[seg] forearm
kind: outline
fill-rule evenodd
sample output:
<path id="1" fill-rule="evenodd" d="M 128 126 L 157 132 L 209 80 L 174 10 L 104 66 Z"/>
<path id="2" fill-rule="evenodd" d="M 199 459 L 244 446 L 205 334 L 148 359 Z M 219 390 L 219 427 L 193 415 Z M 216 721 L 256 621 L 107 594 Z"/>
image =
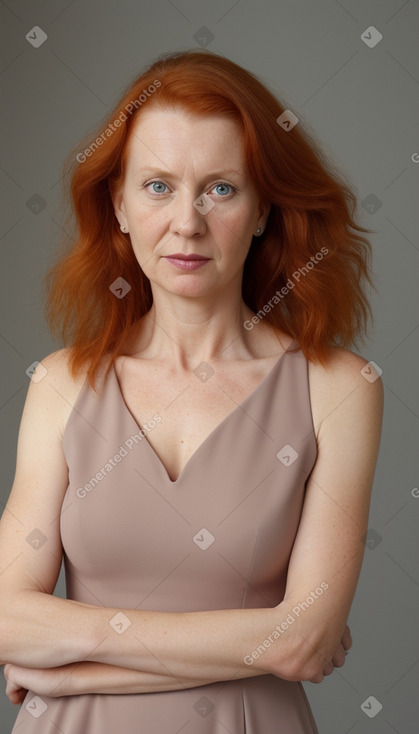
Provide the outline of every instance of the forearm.
<path id="1" fill-rule="evenodd" d="M 340 621 L 340 615 L 333 621 L 327 615 L 330 603 L 321 593 L 312 591 L 310 595 L 313 606 L 306 602 L 302 604 L 289 597 L 273 608 L 237 609 L 183 613 L 172 613 L 149 611 L 100 609 L 86 612 L 87 628 L 91 630 L 92 652 L 84 659 L 140 671 L 194 680 L 224 681 L 269 673 L 288 680 L 314 680 L 327 667 L 340 644 L 346 625 Z"/>
<path id="2" fill-rule="evenodd" d="M 292 603 L 289 599 L 272 608 L 238 609 L 191 612 L 168 612 L 122 609 L 90 605 L 31 590 L 25 590 L 10 596 L 9 613 L 4 612 L 6 600 L 2 599 L 0 660 L 14 664 L 34 668 L 50 668 L 83 661 L 100 663 L 190 681 L 220 681 L 271 673 L 286 679 L 296 675 L 294 661 L 299 657 L 305 658 L 307 647 L 305 640 L 309 640 L 308 650 L 311 655 L 313 643 L 320 652 L 317 640 L 322 630 L 323 598 L 283 634 L 275 631 L 291 611 Z M 343 630 L 330 650 L 330 654 L 320 654 L 319 666 L 330 658 Z M 263 654 L 252 657 L 252 652 L 262 647 Z M 313 639 L 310 632 L 318 630 Z"/>
<path id="3" fill-rule="evenodd" d="M 215 682 L 211 679 L 206 679 L 204 675 L 194 680 L 167 675 L 144 673 L 127 668 L 92 662 L 80 662 L 52 668 L 33 669 L 7 663 L 3 668 L 7 684 L 6 693 L 13 704 L 22 703 L 28 689 L 36 694 L 55 697 L 94 694 L 112 695 L 119 694 L 134 694 L 170 691 L 198 687 Z M 326 675 L 330 675 L 335 668 L 344 665 L 346 655 L 353 642 L 347 624 L 341 639 L 331 659 L 309 679 L 314 683 L 320 683 Z M 241 678 L 257 674 L 255 669 L 248 669 L 245 676 L 242 671 Z"/>
<path id="4" fill-rule="evenodd" d="M 119 635 L 120 628 L 111 620 L 121 614 L 121 610 L 84 604 L 35 591 L 21 591 L 9 600 L 2 599 L 0 658 L 13 664 L 36 668 L 49 668 L 82 661 L 103 663 L 147 673 L 197 681 L 214 681 L 251 676 L 267 672 L 263 667 L 246 665 L 244 658 L 254 647 L 258 646 L 273 629 L 278 616 L 277 609 L 228 610 L 181 613 L 129 610 L 122 610 L 124 623 L 126 618 L 131 624 Z"/>
<path id="5" fill-rule="evenodd" d="M 87 608 L 91 611 L 97 608 L 80 602 L 64 599 L 35 590 L 22 590 L 22 591 L 1 595 L 0 622 L 0 661 L 29 667 L 48 668 L 84 660 L 86 653 L 90 648 L 90 638 L 84 634 Z"/>
<path id="6" fill-rule="evenodd" d="M 209 679 L 204 676 L 194 679 L 176 677 L 169 674 L 158 674 L 138 671 L 126 668 L 99 663 L 81 662 L 68 666 L 68 673 L 53 694 L 57 696 L 68 695 L 76 695 L 93 693 L 106 694 L 124 694 L 147 693 L 178 690 L 202 686 L 216 681 Z"/>
<path id="7" fill-rule="evenodd" d="M 257 661 L 246 662 L 251 651 L 262 643 L 273 631 L 282 618 L 282 612 L 277 608 L 208 611 L 184 613 L 172 613 L 148 611 L 99 609 L 97 613 L 86 610 L 92 625 L 92 649 L 87 659 L 93 661 L 160 675 L 169 675 L 178 679 L 218 681 L 249 677 L 271 672 L 268 668 L 269 654 Z M 289 653 L 286 639 L 277 643 L 275 653 L 285 659 Z"/>

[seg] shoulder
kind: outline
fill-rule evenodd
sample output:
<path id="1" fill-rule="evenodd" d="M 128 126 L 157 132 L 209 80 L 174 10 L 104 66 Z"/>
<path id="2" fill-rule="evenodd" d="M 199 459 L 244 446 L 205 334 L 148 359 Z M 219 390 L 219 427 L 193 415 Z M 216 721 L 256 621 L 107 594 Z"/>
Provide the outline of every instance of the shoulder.
<path id="1" fill-rule="evenodd" d="M 38 399 L 48 409 L 48 413 L 58 428 L 60 436 L 62 437 L 65 425 L 87 376 L 88 364 L 75 375 L 73 375 L 70 366 L 71 348 L 63 348 L 48 354 L 42 358 L 33 374 L 30 382 L 29 393 L 32 393 L 33 399 Z"/>
<path id="2" fill-rule="evenodd" d="M 329 346 L 325 365 L 309 361 L 308 367 L 310 396 L 313 416 L 313 421 L 317 434 L 328 416 L 335 412 L 343 421 L 348 413 L 358 412 L 360 416 L 368 414 L 381 423 L 384 395 L 383 383 L 381 377 L 372 363 L 359 355 L 347 349 Z M 336 421 L 328 421 L 329 427 Z"/>
<path id="3" fill-rule="evenodd" d="M 70 367 L 71 348 L 63 348 L 48 354 L 42 358 L 35 371 L 32 381 L 36 384 L 45 380 L 44 384 L 54 385 L 57 389 L 61 386 L 66 391 L 77 390 L 83 383 L 86 377 L 88 366 L 80 371 L 76 377 L 72 374 Z"/>
<path id="4" fill-rule="evenodd" d="M 382 392 L 382 381 L 380 376 L 371 361 L 347 349 L 329 346 L 326 362 L 323 366 L 320 362 L 309 362 L 309 367 L 310 381 L 318 385 L 322 385 L 329 390 L 346 390 L 349 386 L 363 388 L 367 386 L 376 385 L 369 392 Z"/>

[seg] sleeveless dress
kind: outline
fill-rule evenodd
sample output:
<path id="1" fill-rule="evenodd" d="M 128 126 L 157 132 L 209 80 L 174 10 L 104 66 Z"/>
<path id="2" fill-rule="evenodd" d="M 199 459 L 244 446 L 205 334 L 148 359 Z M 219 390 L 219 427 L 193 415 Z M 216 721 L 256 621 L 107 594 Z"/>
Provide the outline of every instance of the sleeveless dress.
<path id="1" fill-rule="evenodd" d="M 308 363 L 300 349 L 283 353 L 258 386 L 209 435 L 190 458 L 177 480 L 173 482 L 147 437 L 149 431 L 158 429 L 159 416 L 154 416 L 141 428 L 126 405 L 114 366 L 94 393 L 86 378 L 68 420 L 62 440 L 69 471 L 69 484 L 62 504 L 61 529 L 68 599 L 111 608 L 183 612 L 224 609 L 263 608 L 277 605 L 284 597 L 288 562 L 300 520 L 307 480 L 318 454 L 311 411 L 308 380 Z M 38 696 L 28 690 L 13 728 L 13 734 L 232 734 L 319 734 L 302 684 L 267 674 L 172 691 L 132 694 L 93 694 L 57 697 Z"/>

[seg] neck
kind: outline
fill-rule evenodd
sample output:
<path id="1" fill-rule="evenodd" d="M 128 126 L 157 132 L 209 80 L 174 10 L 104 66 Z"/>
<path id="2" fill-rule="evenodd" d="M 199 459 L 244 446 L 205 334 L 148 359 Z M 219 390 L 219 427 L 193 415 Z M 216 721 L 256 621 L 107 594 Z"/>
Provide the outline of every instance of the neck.
<path id="1" fill-rule="evenodd" d="M 240 293 L 225 293 L 216 298 L 212 295 L 211 300 L 175 296 L 166 292 L 153 293 L 153 303 L 151 309 L 138 323 L 138 328 L 133 343 L 133 353 L 146 354 L 148 358 L 156 357 L 169 363 L 179 370 L 192 370 L 202 362 L 227 359 L 235 360 L 248 359 L 254 356 L 252 346 L 255 340 L 243 323 L 254 315 L 243 301 Z"/>

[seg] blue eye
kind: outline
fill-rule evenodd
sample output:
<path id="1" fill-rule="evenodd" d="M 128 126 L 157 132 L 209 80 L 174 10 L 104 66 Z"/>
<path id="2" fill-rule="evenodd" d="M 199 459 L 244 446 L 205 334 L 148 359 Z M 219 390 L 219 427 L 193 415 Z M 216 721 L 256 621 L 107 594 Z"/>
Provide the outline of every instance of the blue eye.
<path id="1" fill-rule="evenodd" d="M 217 194 L 221 196 L 225 196 L 229 194 L 234 189 L 231 185 L 223 183 L 217 184 L 214 188 Z"/>
<path id="2" fill-rule="evenodd" d="M 160 181 L 154 181 L 156 182 L 151 182 L 146 186 L 151 186 L 152 192 L 158 194 L 165 193 L 167 188 L 167 185 Z"/>

